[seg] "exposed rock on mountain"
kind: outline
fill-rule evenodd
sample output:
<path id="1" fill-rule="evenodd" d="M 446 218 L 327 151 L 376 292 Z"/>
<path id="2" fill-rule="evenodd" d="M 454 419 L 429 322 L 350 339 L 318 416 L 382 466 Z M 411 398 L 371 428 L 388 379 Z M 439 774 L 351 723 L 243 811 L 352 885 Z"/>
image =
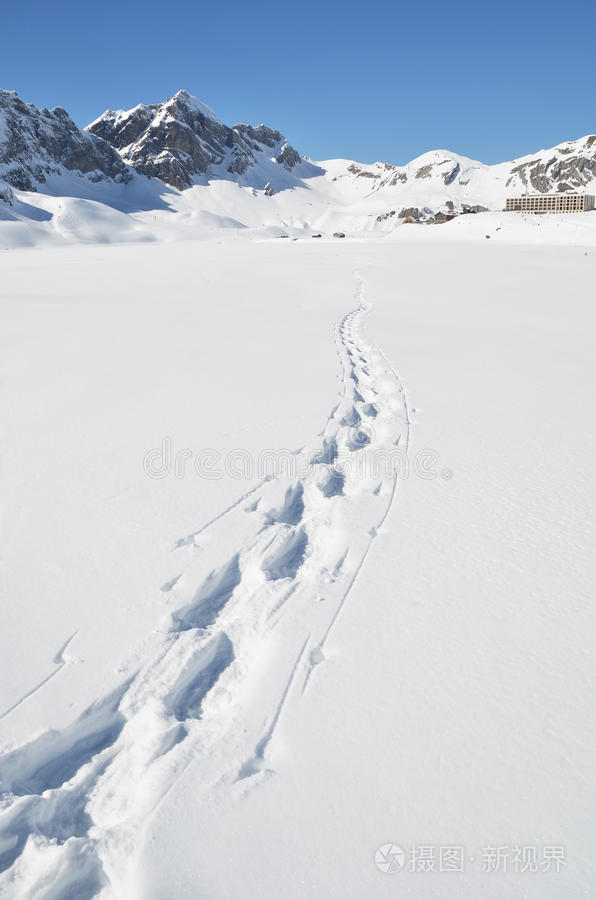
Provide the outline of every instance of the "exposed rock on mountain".
<path id="1" fill-rule="evenodd" d="M 400 218 L 409 218 L 418 219 L 420 216 L 420 212 L 419 208 L 415 207 L 411 207 L 409 208 L 405 208 L 401 210 L 398 214 Z"/>
<path id="2" fill-rule="evenodd" d="M 464 203 L 462 205 L 462 214 L 475 214 L 489 211 L 487 207 L 479 204 L 471 205 Z"/>
<path id="3" fill-rule="evenodd" d="M 6 183 L 0 182 L 0 200 L 8 204 L 8 205 L 12 205 L 14 201 L 14 197 L 13 192 L 10 186 Z"/>
<path id="4" fill-rule="evenodd" d="M 17 189 L 35 191 L 40 184 L 44 184 L 49 176 L 61 176 L 67 171 L 74 172 L 95 182 L 108 178 L 124 183 L 132 180 L 133 174 L 111 146 L 98 138 L 79 129 L 62 108 L 58 107 L 51 111 L 44 109 L 39 110 L 31 104 L 24 103 L 15 92 L 0 90 L 0 177 Z"/>
<path id="5" fill-rule="evenodd" d="M 421 167 L 419 170 L 418 170 L 415 177 L 418 179 L 423 178 L 430 178 L 433 170 L 432 164 Z"/>
<path id="6" fill-rule="evenodd" d="M 561 145 L 548 152 L 511 167 L 511 175 L 507 182 L 507 187 L 520 186 L 527 190 L 541 193 L 579 191 L 596 178 L 596 135 L 591 135 L 579 140 Z"/>
<path id="7" fill-rule="evenodd" d="M 119 152 L 124 160 L 140 173 L 156 177 L 179 189 L 190 186 L 195 176 L 205 174 L 210 166 L 223 165 L 225 170 L 232 175 L 242 175 L 262 157 L 291 171 L 302 159 L 280 133 L 265 126 L 238 125 L 232 128 L 222 123 L 211 109 L 185 91 L 179 91 L 174 97 L 162 104 L 139 106 L 127 111 L 115 111 L 109 110 L 88 126 L 87 130 L 111 143 Z"/>
<path id="8" fill-rule="evenodd" d="M 446 186 L 454 182 L 458 175 L 461 169 L 459 163 L 456 163 L 450 171 L 444 172 L 442 176 L 444 182 Z"/>

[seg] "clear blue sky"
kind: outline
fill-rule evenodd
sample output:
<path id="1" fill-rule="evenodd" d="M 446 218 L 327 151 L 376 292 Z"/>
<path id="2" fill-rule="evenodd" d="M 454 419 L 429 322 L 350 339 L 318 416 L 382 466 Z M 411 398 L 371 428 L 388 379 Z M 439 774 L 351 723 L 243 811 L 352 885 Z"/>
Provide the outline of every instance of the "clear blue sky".
<path id="1" fill-rule="evenodd" d="M 571 6 L 544 0 L 485 2 L 466 0 L 379 0 L 375 3 L 323 0 L 318 4 L 263 0 L 259 2 L 161 2 L 129 0 L 80 3 L 35 1 L 3 4 L 1 26 L 0 87 L 17 90 L 22 98 L 39 106 L 64 106 L 79 125 L 85 125 L 104 110 L 164 100 L 183 87 L 210 105 L 227 124 L 264 122 L 283 131 L 296 149 L 314 158 L 342 156 L 369 163 L 376 160 L 403 163 L 429 149 L 446 148 L 488 162 L 504 161 L 596 130 L 595 74 L 596 0 L 578 0 Z"/>

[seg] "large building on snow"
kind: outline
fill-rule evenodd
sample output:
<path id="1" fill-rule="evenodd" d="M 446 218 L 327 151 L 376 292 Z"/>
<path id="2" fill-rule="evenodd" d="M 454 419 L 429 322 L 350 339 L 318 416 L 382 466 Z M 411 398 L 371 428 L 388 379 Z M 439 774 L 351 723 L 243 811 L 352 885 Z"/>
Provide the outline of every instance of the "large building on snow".
<path id="1" fill-rule="evenodd" d="M 572 193 L 560 193 L 558 194 L 548 194 L 528 195 L 506 199 L 506 210 L 535 213 L 542 212 L 558 213 L 587 211 L 595 209 L 595 195 Z"/>

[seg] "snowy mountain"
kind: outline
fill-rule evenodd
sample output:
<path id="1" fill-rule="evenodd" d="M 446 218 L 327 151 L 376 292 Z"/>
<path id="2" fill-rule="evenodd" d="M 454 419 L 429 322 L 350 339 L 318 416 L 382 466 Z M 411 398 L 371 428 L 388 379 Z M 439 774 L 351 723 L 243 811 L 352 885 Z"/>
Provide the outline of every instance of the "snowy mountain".
<path id="1" fill-rule="evenodd" d="M 260 161 L 265 161 L 275 171 L 275 167 L 283 166 L 289 172 L 302 161 L 300 156 L 279 132 L 266 126 L 237 125 L 232 128 L 222 123 L 211 109 L 182 89 L 172 98 L 161 104 L 139 105 L 127 111 L 108 110 L 87 127 L 87 131 L 109 142 L 121 155 L 123 160 L 135 168 L 139 173 L 155 177 L 181 190 L 192 185 L 194 176 L 205 174 L 210 167 L 220 167 L 231 176 L 243 175 Z"/>
<path id="2" fill-rule="evenodd" d="M 285 234 L 297 237 L 315 232 L 389 233 L 404 222 L 441 223 L 459 214 L 503 210 L 506 198 L 522 192 L 538 193 L 576 191 L 596 192 L 596 134 L 505 163 L 489 165 L 446 150 L 432 150 L 401 166 L 385 163 L 364 164 L 347 159 L 332 159 L 316 163 L 298 153 L 280 132 L 265 125 L 225 125 L 207 105 L 183 90 L 163 103 L 140 105 L 126 111 L 107 111 L 81 131 L 63 109 L 39 110 L 21 100 L 14 92 L 0 91 L 0 225 L 2 246 L 18 246 L 58 239 L 72 241 L 154 240 L 162 238 L 208 236 L 218 229 L 247 229 L 263 237 Z"/>
<path id="3" fill-rule="evenodd" d="M 0 90 L 0 178 L 19 190 L 33 191 L 45 184 L 49 176 L 60 176 L 67 172 L 75 171 L 93 183 L 108 178 L 120 183 L 126 183 L 132 181 L 133 173 L 109 144 L 79 129 L 63 108 L 58 107 L 51 111 L 44 109 L 39 110 L 31 104 L 23 102 L 15 92 Z"/>
<path id="4" fill-rule="evenodd" d="M 522 192 L 539 193 L 581 191 L 596 181 L 596 135 L 590 135 L 513 161 L 490 166 L 444 150 L 432 151 L 401 167 L 380 162 L 368 167 L 353 163 L 346 170 L 358 178 L 368 179 L 373 191 L 419 181 L 423 194 L 427 185 L 442 186 L 458 191 L 462 194 L 476 191 L 479 197 L 486 199 L 487 181 L 494 180 L 495 184 L 503 184 L 511 193 Z"/>
<path id="5" fill-rule="evenodd" d="M 513 191 L 526 190 L 531 193 L 537 193 L 577 191 L 581 192 L 585 188 L 590 187 L 593 191 L 596 178 L 596 135 L 589 135 L 575 141 L 567 142 L 547 151 L 519 160 L 511 167 L 507 185 Z"/>
<path id="6" fill-rule="evenodd" d="M 451 212 L 479 211 L 483 207 L 496 210 L 504 208 L 506 197 L 522 193 L 542 193 L 580 191 L 594 192 L 596 188 L 596 135 L 590 135 L 516 160 L 494 165 L 488 165 L 445 150 L 429 151 L 402 167 L 377 162 L 372 167 L 350 162 L 335 174 L 337 178 L 365 182 L 370 195 L 380 195 L 396 204 L 385 214 L 400 217 L 413 214 L 420 215 L 425 210 Z"/>

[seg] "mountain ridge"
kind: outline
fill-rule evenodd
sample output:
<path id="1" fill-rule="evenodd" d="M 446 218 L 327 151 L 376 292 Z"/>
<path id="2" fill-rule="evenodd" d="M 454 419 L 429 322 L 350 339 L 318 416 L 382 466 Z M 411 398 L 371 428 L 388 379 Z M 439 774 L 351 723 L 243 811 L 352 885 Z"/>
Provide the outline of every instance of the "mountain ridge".
<path id="1" fill-rule="evenodd" d="M 261 233 L 318 231 L 389 232 L 403 221 L 442 222 L 460 213 L 503 210 L 506 197 L 524 193 L 583 191 L 596 194 L 596 134 L 492 166 L 445 149 L 427 151 L 404 165 L 381 162 L 366 164 L 344 158 L 316 162 L 296 150 L 281 132 L 266 125 L 225 125 L 210 107 L 183 90 L 162 103 L 140 104 L 128 110 L 106 110 L 85 129 L 80 129 L 62 108 L 40 110 L 11 91 L 0 91 L 0 220 L 63 222 L 60 227 L 68 235 L 100 233 L 96 227 L 88 229 L 84 217 L 102 222 L 101 239 L 110 239 L 110 221 L 120 234 L 139 225 L 125 216 L 115 222 L 105 208 L 128 214 L 154 213 L 143 225 L 145 236 L 165 213 L 168 224 L 163 233 L 171 233 L 170 214 L 175 212 L 185 234 L 212 228 L 258 229 Z M 64 203 L 50 208 L 40 199 L 46 195 L 57 198 L 79 198 L 67 217 Z M 100 209 L 81 206 L 81 202 L 98 204 Z"/>
<path id="2" fill-rule="evenodd" d="M 124 184 L 132 180 L 133 174 L 111 145 L 78 128 L 63 108 L 57 107 L 51 111 L 45 108 L 39 109 L 32 104 L 23 102 L 15 91 L 0 90 L 0 177 L 12 187 L 20 190 L 31 191 L 46 183 L 49 177 L 62 175 L 66 172 L 77 172 L 95 182 L 107 179 Z"/>
<path id="3" fill-rule="evenodd" d="M 157 177 L 180 190 L 192 186 L 194 176 L 204 175 L 210 167 L 224 164 L 228 174 L 241 176 L 256 163 L 259 155 L 271 151 L 270 161 L 282 165 L 289 171 L 302 162 L 301 157 L 280 132 L 262 124 L 255 126 L 241 124 L 230 127 L 219 120 L 211 108 L 182 89 L 162 104 L 138 105 L 129 110 L 107 110 L 86 127 L 86 131 L 109 142 L 120 154 L 123 160 L 141 174 Z"/>

